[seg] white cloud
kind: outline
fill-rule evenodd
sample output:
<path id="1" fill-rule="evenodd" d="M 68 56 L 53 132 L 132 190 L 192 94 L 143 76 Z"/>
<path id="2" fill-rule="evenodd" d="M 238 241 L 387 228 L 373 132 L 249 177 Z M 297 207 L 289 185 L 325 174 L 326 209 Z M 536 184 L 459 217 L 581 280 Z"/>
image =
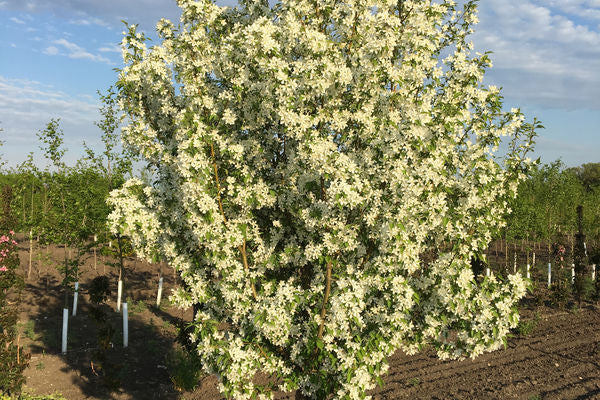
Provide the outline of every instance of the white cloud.
<path id="1" fill-rule="evenodd" d="M 53 46 L 48 46 L 43 52 L 44 54 L 49 55 L 58 55 L 59 53 L 59 51 L 57 47 Z"/>
<path id="2" fill-rule="evenodd" d="M 563 13 L 579 17 L 590 20 L 600 20 L 600 0 L 536 0 L 537 3 L 551 7 L 556 9 Z"/>
<path id="3" fill-rule="evenodd" d="M 20 19 L 15 17 L 11 17 L 10 20 L 15 23 L 20 24 L 25 24 L 25 21 L 24 21 Z"/>
<path id="4" fill-rule="evenodd" d="M 108 45 L 98 49 L 98 51 L 103 52 L 116 53 L 121 54 L 121 50 L 120 46 L 116 45 Z"/>
<path id="5" fill-rule="evenodd" d="M 95 25 L 104 27 L 108 26 L 108 23 L 103 20 L 99 18 L 91 17 L 85 17 L 84 15 L 84 17 L 76 19 L 71 20 L 68 22 L 75 25 L 88 26 Z"/>
<path id="6" fill-rule="evenodd" d="M 131 23 L 137 23 L 145 30 L 153 30 L 157 21 L 163 17 L 178 21 L 180 13 L 175 1 L 155 0 L 106 0 L 102 1 L 92 0 L 55 0 L 51 1 L 43 0 L 33 0 L 25 2 L 21 0 L 4 0 L 6 8 L 17 11 L 38 12 L 47 12 L 52 13 L 72 23 L 106 25 L 118 28 L 122 27 L 121 20 L 125 20 Z M 238 2 L 232 0 L 227 0 L 230 5 Z"/>
<path id="7" fill-rule="evenodd" d="M 86 59 L 97 62 L 103 62 L 109 64 L 113 63 L 107 58 L 103 56 L 97 55 L 92 54 L 76 44 L 65 39 L 60 39 L 53 42 L 53 43 L 63 47 L 67 52 L 67 57 L 74 59 Z M 56 52 L 53 54 L 58 54 L 58 50 L 55 46 L 51 46 L 45 50 L 47 51 L 52 48 Z"/>
<path id="8" fill-rule="evenodd" d="M 477 50 L 491 50 L 494 67 L 488 74 L 490 82 L 504 87 L 504 94 L 512 100 L 521 101 L 548 108 L 571 109 L 582 108 L 600 110 L 600 31 L 592 25 L 585 24 L 577 15 L 585 10 L 600 11 L 599 0 L 548 1 L 536 0 L 490 0 L 480 3 L 480 23 L 477 27 L 473 40 Z"/>
<path id="9" fill-rule="evenodd" d="M 96 143 L 100 134 L 92 122 L 100 119 L 97 102 L 75 98 L 35 81 L 10 79 L 0 76 L 0 126 L 3 130 L 2 137 L 4 144 L 0 150 L 3 160 L 8 161 L 10 167 L 24 161 L 27 151 L 34 151 L 38 149 L 39 145 L 36 134 L 47 125 L 51 118 L 60 118 L 60 124 L 65 134 L 65 148 L 70 149 L 81 149 L 81 144 L 83 140 L 89 143 Z M 81 155 L 70 151 L 67 155 L 67 161 L 72 162 Z M 37 161 L 42 161 L 40 156 Z"/>

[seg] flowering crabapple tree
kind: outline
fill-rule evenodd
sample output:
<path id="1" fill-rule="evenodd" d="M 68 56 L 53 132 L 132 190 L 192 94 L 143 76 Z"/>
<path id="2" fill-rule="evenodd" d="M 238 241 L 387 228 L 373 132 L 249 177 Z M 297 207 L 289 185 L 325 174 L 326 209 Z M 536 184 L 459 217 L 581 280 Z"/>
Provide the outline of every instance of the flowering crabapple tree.
<path id="1" fill-rule="evenodd" d="M 484 71 L 492 64 L 486 54 L 473 54 L 468 36 L 477 20 L 474 0 L 458 7 L 453 1 L 393 0 L 284 0 L 272 6 L 265 1 L 244 0 L 235 8 L 220 7 L 208 0 L 178 0 L 182 15 L 178 26 L 164 19 L 156 25 L 161 43 L 147 48 L 145 36 L 130 25 L 122 43 L 125 64 L 118 82 L 120 105 L 130 121 L 122 130 L 124 145 L 146 160 L 155 180 L 150 187 L 133 178 L 111 195 L 111 228 L 130 237 L 141 257 L 166 259 L 180 274 L 184 284 L 171 298 L 180 307 L 196 306 L 192 338 L 206 372 L 217 374 L 224 395 L 236 398 L 270 398 L 276 390 L 295 391 L 298 398 L 364 398 L 387 370 L 386 357 L 399 349 L 411 354 L 429 344 L 441 358 L 460 358 L 498 349 L 518 320 L 516 305 L 527 285 L 518 274 L 501 281 L 492 276 L 477 282 L 470 267 L 470 258 L 481 252 L 502 226 L 509 202 L 533 162 L 524 156 L 532 147 L 538 122 L 526 123 L 520 110 L 503 111 L 499 89 L 482 85 Z M 503 157 L 495 155 L 503 139 L 510 143 Z M 255 380 L 260 371 L 271 379 Z"/>

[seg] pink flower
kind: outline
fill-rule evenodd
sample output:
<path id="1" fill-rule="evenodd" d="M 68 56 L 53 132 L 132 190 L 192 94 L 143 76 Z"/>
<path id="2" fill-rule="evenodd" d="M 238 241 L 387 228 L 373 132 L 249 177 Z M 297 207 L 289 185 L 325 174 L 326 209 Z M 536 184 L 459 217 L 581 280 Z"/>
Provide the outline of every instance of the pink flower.
<path id="1" fill-rule="evenodd" d="M 6 266 L 2 266 L 1 268 L 0 266 L 0 271 L 7 271 L 7 267 Z"/>
<path id="2" fill-rule="evenodd" d="M 13 235 L 16 233 L 12 230 L 11 230 L 8 232 L 12 235 Z"/>

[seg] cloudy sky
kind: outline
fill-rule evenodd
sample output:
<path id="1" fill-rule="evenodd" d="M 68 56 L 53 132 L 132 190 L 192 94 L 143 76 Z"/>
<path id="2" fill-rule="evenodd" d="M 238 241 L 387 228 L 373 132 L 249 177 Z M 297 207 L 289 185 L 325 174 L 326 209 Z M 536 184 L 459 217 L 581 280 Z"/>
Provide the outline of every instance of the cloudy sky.
<path id="1" fill-rule="evenodd" d="M 11 167 L 25 160 L 28 153 L 33 151 L 40 165 L 44 165 L 36 135 L 51 118 L 60 118 L 68 149 L 67 160 L 72 162 L 80 156 L 81 143 L 85 141 L 93 147 L 100 145 L 100 132 L 92 122 L 99 120 L 97 90 L 105 91 L 117 79 L 114 69 L 121 66 L 119 44 L 124 26 L 121 20 L 139 24 L 147 32 L 152 32 L 155 22 L 163 16 L 177 21 L 179 14 L 174 0 L 0 0 L 0 129 L 0 138 L 4 143 L 0 152 Z M 472 39 L 478 51 L 492 50 L 493 69 L 489 71 L 486 82 L 503 88 L 506 108 L 521 107 L 530 121 L 536 115 L 546 127 L 538 138 L 536 153 L 545 163 L 561 158 L 569 167 L 588 162 L 600 162 L 600 0 L 480 0 L 480 22 Z M 219 5 L 232 5 L 231 0 L 218 0 Z"/>

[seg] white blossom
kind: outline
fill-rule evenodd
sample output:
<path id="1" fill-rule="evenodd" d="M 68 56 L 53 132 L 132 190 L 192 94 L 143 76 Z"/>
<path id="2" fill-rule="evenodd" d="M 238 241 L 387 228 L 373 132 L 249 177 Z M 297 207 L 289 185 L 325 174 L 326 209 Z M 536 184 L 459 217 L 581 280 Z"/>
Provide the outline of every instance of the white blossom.
<path id="1" fill-rule="evenodd" d="M 123 144 L 154 167 L 155 180 L 151 188 L 133 179 L 111 195 L 111 228 L 131 238 L 138 254 L 149 259 L 165 259 L 181 276 L 184 285 L 171 296 L 180 307 L 198 306 L 191 335 L 205 370 L 220 378 L 220 389 L 232 398 L 271 397 L 273 393 L 251 383 L 259 370 L 277 377 L 282 391 L 298 389 L 313 398 L 361 399 L 387 369 L 386 357 L 400 348 L 411 355 L 429 343 L 441 358 L 460 358 L 498 349 L 509 330 L 519 321 L 514 306 L 526 291 L 523 279 L 518 274 L 503 282 L 492 276 L 477 283 L 470 268 L 471 257 L 481 252 L 504 223 L 503 214 L 531 162 L 524 158 L 534 133 L 518 109 L 501 112 L 499 89 L 482 85 L 483 73 L 492 64 L 486 54 L 472 55 L 468 35 L 476 20 L 476 7 L 459 8 L 453 0 L 421 1 L 350 0 L 345 2 L 284 0 L 271 7 L 265 2 L 245 1 L 236 8 L 220 7 L 208 0 L 177 0 L 183 14 L 179 26 L 162 19 L 157 28 L 162 41 L 150 48 L 132 25 L 122 43 L 125 64 L 119 77 L 120 105 L 130 121 L 123 131 Z M 494 158 L 504 136 L 523 145 L 508 153 L 503 163 Z"/>

